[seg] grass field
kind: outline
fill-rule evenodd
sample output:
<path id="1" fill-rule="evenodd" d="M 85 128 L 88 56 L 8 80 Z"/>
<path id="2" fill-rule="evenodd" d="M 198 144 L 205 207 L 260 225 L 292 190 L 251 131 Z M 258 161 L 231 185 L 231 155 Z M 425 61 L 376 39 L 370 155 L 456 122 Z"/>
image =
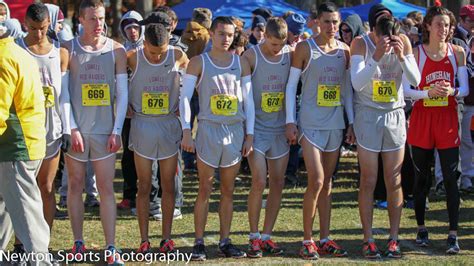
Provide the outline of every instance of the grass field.
<path id="1" fill-rule="evenodd" d="M 462 196 L 460 223 L 460 245 L 462 250 L 459 256 L 445 256 L 445 251 L 447 232 L 447 220 L 446 203 L 442 197 L 430 196 L 430 209 L 427 213 L 427 223 L 432 241 L 431 248 L 419 248 L 415 244 L 416 223 L 413 210 L 404 208 L 401 223 L 401 246 L 404 257 L 399 260 L 382 260 L 374 263 L 409 264 L 423 265 L 428 264 L 474 264 L 474 196 Z M 283 257 L 265 257 L 261 259 L 222 259 L 217 257 L 217 247 L 219 222 L 217 213 L 219 196 L 218 185 L 211 197 L 210 209 L 205 240 L 208 248 L 208 263 L 217 264 L 229 263 L 250 264 L 302 264 L 309 263 L 297 257 L 302 238 L 302 201 L 305 187 L 285 188 L 281 210 L 274 231 L 273 238 L 286 251 Z M 362 231 L 358 212 L 357 195 L 358 191 L 354 160 L 350 158 L 343 158 L 339 175 L 334 185 L 331 237 L 348 250 L 349 258 L 336 258 L 322 257 L 317 263 L 330 264 L 366 264 L 371 262 L 364 259 L 361 254 Z M 188 175 L 183 178 L 184 196 L 183 219 L 175 221 L 173 229 L 175 242 L 182 252 L 191 252 L 194 236 L 193 213 L 194 200 L 197 194 L 197 179 L 195 175 Z M 249 231 L 247 213 L 247 197 L 250 185 L 250 176 L 241 176 L 242 182 L 237 183 L 234 198 L 234 217 L 232 225 L 232 242 L 245 250 Z M 140 241 L 137 219 L 128 211 L 118 211 L 116 245 L 126 252 L 136 250 Z M 87 247 L 93 250 L 100 250 L 105 245 L 97 208 L 86 209 L 84 235 Z M 55 220 L 50 247 L 55 251 L 72 248 L 73 239 L 68 220 Z M 379 247 L 384 249 L 388 235 L 388 218 L 386 210 L 374 210 L 374 233 Z M 159 222 L 150 219 L 150 230 L 152 247 L 157 248 L 161 239 L 161 226 Z M 121 200 L 121 174 L 118 169 L 115 183 L 117 202 Z M 318 236 L 318 223 L 315 221 L 314 232 L 315 240 Z M 305 177 L 306 173 L 302 170 L 300 174 Z M 265 210 L 262 210 L 262 221 Z"/>

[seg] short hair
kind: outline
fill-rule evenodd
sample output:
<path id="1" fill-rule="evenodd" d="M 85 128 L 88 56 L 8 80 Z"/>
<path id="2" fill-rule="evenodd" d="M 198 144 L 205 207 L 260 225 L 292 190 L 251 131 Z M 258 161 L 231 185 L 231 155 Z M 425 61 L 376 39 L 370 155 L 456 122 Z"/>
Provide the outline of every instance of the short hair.
<path id="1" fill-rule="evenodd" d="M 83 15 L 83 13 L 84 9 L 88 8 L 92 8 L 95 9 L 101 7 L 105 7 L 105 6 L 102 0 L 82 0 L 80 5 L 79 8 L 79 14 L 82 15 Z"/>
<path id="2" fill-rule="evenodd" d="M 165 44 L 169 43 L 169 33 L 167 28 L 162 24 L 156 23 L 152 23 L 154 24 L 149 24 L 146 26 L 144 36 L 145 34 L 145 40 L 154 46 L 161 46 Z"/>
<path id="3" fill-rule="evenodd" d="M 272 17 L 268 19 L 266 27 L 266 32 L 265 30 L 266 35 L 282 40 L 287 38 L 288 36 L 288 29 L 286 21 L 283 18 L 279 17 Z"/>
<path id="4" fill-rule="evenodd" d="M 325 12 L 331 13 L 336 12 L 340 11 L 339 10 L 337 6 L 337 5 L 332 2 L 325 2 L 321 4 L 320 4 L 317 9 L 317 16 L 318 18 L 321 17 L 322 13 Z"/>
<path id="5" fill-rule="evenodd" d="M 159 6 L 154 9 L 154 12 L 163 12 L 167 14 L 171 19 L 173 22 L 177 22 L 178 20 L 178 18 L 175 12 L 168 6 Z"/>
<path id="6" fill-rule="evenodd" d="M 218 24 L 230 25 L 234 26 L 235 29 L 236 27 L 231 18 L 226 16 L 220 16 L 218 17 L 217 17 L 213 20 L 211 25 L 210 30 L 213 31 L 217 28 Z"/>
<path id="7" fill-rule="evenodd" d="M 314 8 L 311 8 L 309 12 L 309 19 L 313 20 L 318 18 L 318 10 Z"/>
<path id="8" fill-rule="evenodd" d="M 399 35 L 400 31 L 400 25 L 398 21 L 392 16 L 387 15 L 383 15 L 378 19 L 376 24 L 375 27 L 375 33 L 379 36 L 384 36 Z"/>
<path id="9" fill-rule="evenodd" d="M 26 12 L 26 17 L 27 17 L 36 22 L 42 22 L 49 18 L 49 13 L 48 9 L 46 5 L 42 3 L 34 3 L 30 5 L 29 5 Z"/>

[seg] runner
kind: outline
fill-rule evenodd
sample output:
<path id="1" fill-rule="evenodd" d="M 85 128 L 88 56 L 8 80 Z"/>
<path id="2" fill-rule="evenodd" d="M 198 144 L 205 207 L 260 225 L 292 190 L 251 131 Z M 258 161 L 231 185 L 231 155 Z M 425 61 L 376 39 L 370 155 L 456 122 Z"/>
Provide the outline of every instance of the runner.
<path id="1" fill-rule="evenodd" d="M 429 9 L 423 21 L 422 45 L 414 50 L 423 79 L 416 90 L 410 89 L 409 86 L 405 86 L 406 95 L 416 101 L 411 115 L 408 133 L 408 142 L 412 147 L 412 154 L 415 167 L 415 186 L 414 191 L 415 211 L 418 227 L 416 242 L 421 246 L 429 246 L 428 232 L 425 223 L 425 211 L 426 201 L 431 185 L 431 164 L 434 154 L 434 149 L 437 149 L 443 174 L 443 181 L 446 192 L 446 197 L 449 222 L 449 228 L 446 253 L 451 254 L 457 254 L 460 250 L 457 237 L 459 218 L 460 197 L 457 182 L 460 175 L 458 171 L 460 138 L 458 132 L 459 126 L 456 97 L 465 97 L 469 92 L 469 88 L 465 54 L 463 48 L 449 43 L 455 23 L 454 15 L 445 8 L 436 6 Z M 459 87 L 455 87 L 455 77 L 459 83 Z"/>
<path id="2" fill-rule="evenodd" d="M 253 99 L 255 104 L 255 121 L 254 152 L 249 155 L 249 164 L 252 175 L 252 184 L 248 199 L 248 211 L 250 228 L 248 256 L 257 258 L 262 256 L 262 250 L 273 254 L 280 254 L 284 252 L 272 241 L 271 234 L 280 208 L 283 187 L 285 183 L 285 170 L 288 162 L 289 146 L 285 137 L 285 121 L 284 94 L 291 64 L 291 53 L 289 48 L 286 44 L 287 34 L 287 24 L 282 18 L 273 17 L 268 20 L 265 31 L 264 43 L 252 47 L 243 56 L 249 62 L 252 74 Z M 267 171 L 269 175 L 269 185 L 270 189 L 265 210 L 265 217 L 262 235 L 261 236 L 258 229 L 263 193 L 266 187 Z"/>
<path id="3" fill-rule="evenodd" d="M 49 13 L 46 5 L 40 3 L 36 3 L 29 6 L 26 13 L 25 22 L 28 34 L 25 38 L 17 40 L 17 43 L 29 53 L 36 61 L 39 67 L 39 73 L 41 78 L 45 99 L 46 125 L 46 155 L 42 162 L 37 178 L 43 202 L 43 211 L 45 219 L 51 230 L 53 223 L 56 210 L 55 190 L 54 181 L 58 167 L 60 155 L 61 141 L 63 130 L 61 119 L 61 114 L 66 113 L 61 108 L 68 104 L 63 101 L 62 91 L 68 90 L 69 83 L 67 69 L 69 56 L 66 48 L 60 48 L 59 42 L 50 39 L 47 34 L 50 23 Z"/>
<path id="4" fill-rule="evenodd" d="M 92 162 L 97 178 L 97 185 L 101 199 L 100 214 L 105 236 L 106 248 L 115 255 L 106 257 L 108 264 L 123 264 L 115 246 L 115 235 L 116 209 L 113 182 L 115 171 L 115 154 L 121 146 L 120 136 L 127 107 L 127 91 L 126 54 L 123 46 L 109 38 L 102 36 L 105 20 L 105 8 L 102 0 L 83 0 L 79 8 L 79 19 L 83 28 L 83 34 L 77 37 L 66 44 L 71 55 L 69 67 L 70 71 L 70 98 L 72 109 L 69 123 L 71 128 L 71 146 L 66 155 L 66 161 L 69 179 L 67 205 L 75 242 L 70 255 L 86 252 L 83 235 L 84 204 L 83 206 L 82 195 L 87 160 Z M 113 114 L 116 107 L 116 116 Z"/>
<path id="5" fill-rule="evenodd" d="M 384 178 L 387 195 L 390 230 L 385 256 L 389 258 L 401 258 L 401 253 L 398 237 L 400 220 L 403 204 L 403 197 L 400 173 L 404 156 L 404 150 L 406 139 L 405 116 L 403 108 L 405 104 L 402 87 L 402 76 L 407 78 L 410 84 L 415 86 L 419 83 L 420 75 L 417 69 L 408 37 L 399 33 L 399 25 L 385 6 L 379 4 L 373 6 L 369 12 L 370 34 L 355 38 L 351 46 L 351 78 L 355 93 L 354 99 L 355 107 L 354 131 L 357 139 L 357 148 L 360 165 L 361 176 L 358 199 L 360 216 L 364 234 L 363 241 L 363 255 L 370 260 L 380 258 L 381 254 L 375 243 L 372 232 L 374 193 L 377 180 L 379 153 L 383 161 L 383 168 Z"/>
<path id="6" fill-rule="evenodd" d="M 338 257 L 347 256 L 347 252 L 333 241 L 329 236 L 331 205 L 331 195 L 332 177 L 338 158 L 339 150 L 343 139 L 344 119 L 344 110 L 350 123 L 345 141 L 354 142 L 352 127 L 353 120 L 352 99 L 352 90 L 350 85 L 348 71 L 350 54 L 348 45 L 335 39 L 340 21 L 340 14 L 336 5 L 330 2 L 319 5 L 317 19 L 321 30 L 319 35 L 297 45 L 287 86 L 286 111 L 286 136 L 291 144 L 296 143 L 299 134 L 298 142 L 303 147 L 303 154 L 308 175 L 308 183 L 303 202 L 303 220 L 304 238 L 299 255 L 305 259 L 319 259 L 318 251 L 322 254 L 331 254 Z M 295 123 L 295 104 L 296 87 L 301 74 L 302 81 L 302 99 L 298 122 L 299 132 Z M 316 244 L 312 238 L 312 231 L 317 208 L 319 213 L 320 233 L 320 241 Z"/>
<path id="7" fill-rule="evenodd" d="M 228 49 L 232 43 L 235 31 L 235 27 L 230 17 L 218 17 L 212 23 L 210 32 L 213 45 L 211 51 L 191 59 L 184 79 L 180 102 L 180 112 L 183 131 L 182 148 L 189 152 L 197 152 L 198 163 L 199 188 L 194 210 L 195 232 L 196 238 L 192 256 L 192 260 L 206 260 L 206 252 L 203 238 L 207 219 L 214 172 L 217 167 L 220 172 L 220 205 L 219 209 L 220 225 L 220 239 L 218 252 L 220 256 L 239 258 L 246 257 L 246 253 L 242 251 L 232 244 L 229 237 L 233 211 L 233 200 L 234 182 L 238 173 L 242 156 L 247 157 L 252 150 L 253 141 L 254 109 L 251 87 L 250 69 L 247 61 L 229 52 Z M 198 131 L 195 146 L 192 139 L 190 128 L 190 113 L 189 102 L 191 98 L 196 84 L 199 97 Z M 246 119 L 246 135 L 245 137 L 243 124 Z"/>
<path id="8" fill-rule="evenodd" d="M 171 231 L 175 201 L 175 176 L 179 146 L 182 134 L 179 120 L 176 114 L 178 110 L 180 78 L 178 71 L 185 68 L 188 62 L 186 55 L 180 49 L 169 46 L 169 32 L 163 24 L 153 23 L 147 25 L 145 29 L 145 39 L 143 48 L 137 48 L 128 53 L 128 65 L 132 72 L 130 80 L 130 95 L 129 99 L 133 114 L 131 123 L 129 149 L 134 152 L 135 164 L 138 178 L 137 213 L 142 242 L 137 252 L 148 254 L 151 250 L 148 231 L 148 226 L 152 172 L 152 163 L 158 159 L 161 178 L 162 198 L 162 240 L 160 244 L 160 252 L 165 253 L 175 251 L 174 243 L 171 239 Z M 157 17 L 162 12 L 155 12 L 152 16 Z"/>

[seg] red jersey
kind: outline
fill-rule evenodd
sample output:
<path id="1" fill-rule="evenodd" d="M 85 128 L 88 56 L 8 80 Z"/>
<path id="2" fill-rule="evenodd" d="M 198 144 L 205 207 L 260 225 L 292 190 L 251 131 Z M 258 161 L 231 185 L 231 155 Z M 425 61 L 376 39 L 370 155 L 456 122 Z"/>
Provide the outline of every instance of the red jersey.
<path id="1" fill-rule="evenodd" d="M 417 89 L 422 90 L 428 89 L 433 85 L 443 81 L 449 82 L 454 89 L 454 82 L 457 71 L 457 61 L 451 44 L 448 44 L 445 56 L 440 61 L 435 61 L 428 57 L 422 45 L 418 45 L 418 64 L 421 76 L 421 81 Z M 420 108 L 427 109 L 424 111 L 432 110 L 441 111 L 447 108 L 456 110 L 457 103 L 454 96 L 450 96 L 446 97 L 437 97 L 428 99 L 424 99 L 416 101 L 413 108 Z"/>
<path id="2" fill-rule="evenodd" d="M 447 97 L 438 97 L 419 100 L 415 102 L 411 116 L 408 129 L 407 140 L 410 145 L 426 149 L 445 149 L 457 147 L 461 144 L 458 132 L 459 124 L 457 110 L 457 102 L 452 95 Z M 446 55 L 439 61 L 434 61 L 428 57 L 422 45 L 418 46 L 419 52 L 418 65 L 420 70 L 422 79 L 419 85 L 419 90 L 430 89 L 430 86 L 442 81 L 448 82 L 454 87 L 455 74 L 457 73 L 457 62 L 451 44 L 448 44 Z"/>

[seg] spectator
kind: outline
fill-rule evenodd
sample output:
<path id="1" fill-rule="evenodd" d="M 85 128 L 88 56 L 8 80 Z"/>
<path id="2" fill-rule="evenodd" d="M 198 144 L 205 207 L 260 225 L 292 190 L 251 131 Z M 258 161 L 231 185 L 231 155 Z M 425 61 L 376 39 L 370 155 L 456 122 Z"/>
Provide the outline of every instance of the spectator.
<path id="1" fill-rule="evenodd" d="M 122 18 L 119 24 L 120 30 L 125 41 L 124 46 L 127 51 L 131 50 L 135 48 L 143 46 L 144 32 L 144 26 L 139 26 L 138 22 L 144 19 L 138 12 L 134 11 L 130 11 L 125 13 Z"/>
<path id="2" fill-rule="evenodd" d="M 249 40 L 250 44 L 255 45 L 256 45 L 262 42 L 264 38 L 266 23 L 266 21 L 262 16 L 258 15 L 253 18 L 251 29 L 251 34 L 249 38 Z"/>
<path id="3" fill-rule="evenodd" d="M 129 110 L 125 119 L 122 132 L 123 152 L 121 161 L 122 169 L 122 174 L 124 179 L 123 186 L 123 198 L 121 202 L 117 204 L 117 209 L 134 209 L 136 200 L 137 188 L 137 177 L 134 159 L 134 153 L 129 148 L 129 136 L 131 124 L 131 120 L 133 112 Z M 138 22 L 143 20 L 143 17 L 137 12 L 132 10 L 124 14 L 119 24 L 120 30 L 124 39 L 125 39 L 124 46 L 127 52 L 136 48 L 139 48 L 143 46 L 145 27 L 138 24 Z M 156 179 L 156 173 L 154 173 L 153 178 Z"/>
<path id="4" fill-rule="evenodd" d="M 417 11 L 412 11 L 407 14 L 407 18 L 408 18 L 412 19 L 417 27 L 421 27 L 423 20 L 423 14 L 421 12 Z"/>
<path id="5" fill-rule="evenodd" d="M 288 45 L 294 49 L 295 48 L 297 43 L 298 43 L 302 40 L 301 38 L 304 31 L 304 28 L 306 21 L 300 14 L 295 13 L 285 19 L 288 26 L 288 42 L 287 40 Z"/>
<path id="6" fill-rule="evenodd" d="M 208 31 L 212 18 L 212 14 L 210 10 L 206 8 L 196 8 L 193 12 L 192 20 L 188 23 L 184 32 L 182 36 L 182 42 L 189 46 L 187 53 L 188 58 L 191 58 L 202 53 L 210 39 L 210 36 Z"/>
<path id="7" fill-rule="evenodd" d="M 263 17 L 265 20 L 266 22 L 272 15 L 273 17 L 273 14 L 271 10 L 267 8 L 263 7 L 260 7 L 252 11 L 253 18 L 258 15 Z"/>
<path id="8" fill-rule="evenodd" d="M 359 15 L 355 14 L 348 16 L 344 22 L 342 22 L 339 28 L 341 39 L 343 42 L 350 46 L 351 42 L 353 41 L 355 37 L 365 34 L 362 21 Z"/>
<path id="9" fill-rule="evenodd" d="M 312 33 L 312 37 L 313 37 L 317 36 L 320 32 L 319 22 L 317 21 L 318 13 L 316 9 L 311 9 L 309 13 L 309 15 L 307 19 L 307 24 L 306 26 L 311 29 Z"/>
<path id="10" fill-rule="evenodd" d="M 2 0 L 0 0 L 0 22 L 2 22 L 8 19 L 10 19 L 10 11 L 7 3 L 6 3 Z"/>
<path id="11" fill-rule="evenodd" d="M 241 29 L 240 31 L 236 31 L 234 35 L 234 39 L 230 47 L 229 46 L 229 51 L 240 56 L 241 55 L 242 55 L 249 43 L 249 40 L 245 34 Z"/>
<path id="12" fill-rule="evenodd" d="M 26 36 L 26 33 L 22 31 L 21 25 L 19 21 L 17 19 L 13 18 L 5 20 L 5 25 L 7 29 L 7 34 L 11 37 L 15 39 L 20 38 L 24 38 L 22 37 Z"/>
<path id="13" fill-rule="evenodd" d="M 62 29 L 62 23 L 64 20 L 64 15 L 60 9 L 57 5 L 49 4 L 45 4 L 48 10 L 50 19 L 50 25 L 48 31 L 48 36 L 53 39 L 57 41 L 58 41 L 58 37 L 57 35 Z"/>
<path id="14" fill-rule="evenodd" d="M 474 5 L 466 5 L 461 8 L 459 15 L 460 15 L 460 20 L 457 26 L 455 27 L 453 37 L 453 43 L 462 47 L 467 55 L 470 50 L 469 45 L 469 40 L 471 37 L 474 30 Z"/>
<path id="15" fill-rule="evenodd" d="M 171 24 L 168 28 L 170 35 L 169 45 L 171 45 L 179 48 L 184 52 L 188 51 L 188 46 L 181 41 L 181 37 L 177 35 L 172 33 L 176 28 L 178 22 L 178 18 L 176 14 L 170 7 L 166 6 L 160 6 L 154 9 L 155 12 L 163 12 L 167 14 L 170 18 L 171 20 Z"/>
<path id="16" fill-rule="evenodd" d="M 7 28 L 0 22 L 0 86 L 2 90 L 0 98 L 0 148 L 1 152 L 0 157 L 0 209 L 0 252 L 6 249 L 13 231 L 24 245 L 26 252 L 47 253 L 50 239 L 50 231 L 48 225 L 43 217 L 41 196 L 36 181 L 36 175 L 46 151 L 46 131 L 44 125 L 45 118 L 44 97 L 38 70 L 38 66 L 33 58 L 25 51 L 14 43 L 13 39 L 6 34 Z"/>
<path id="17" fill-rule="evenodd" d="M 461 191 L 468 193 L 474 193 L 474 188 L 472 183 L 472 179 L 474 175 L 473 154 L 474 146 L 472 143 L 470 136 L 470 128 L 471 118 L 474 113 L 474 97 L 473 93 L 469 93 L 469 95 L 465 98 L 462 112 L 457 113 L 462 116 L 461 125 L 461 144 L 459 152 L 460 152 L 461 180 Z M 464 5 L 460 11 L 460 20 L 454 32 L 453 38 L 453 43 L 454 43 L 463 47 L 467 56 L 467 65 L 472 67 L 472 59 L 471 48 L 469 40 L 472 40 L 472 34 L 474 30 L 474 5 Z M 470 91 L 472 91 L 472 85 L 470 86 Z"/>

